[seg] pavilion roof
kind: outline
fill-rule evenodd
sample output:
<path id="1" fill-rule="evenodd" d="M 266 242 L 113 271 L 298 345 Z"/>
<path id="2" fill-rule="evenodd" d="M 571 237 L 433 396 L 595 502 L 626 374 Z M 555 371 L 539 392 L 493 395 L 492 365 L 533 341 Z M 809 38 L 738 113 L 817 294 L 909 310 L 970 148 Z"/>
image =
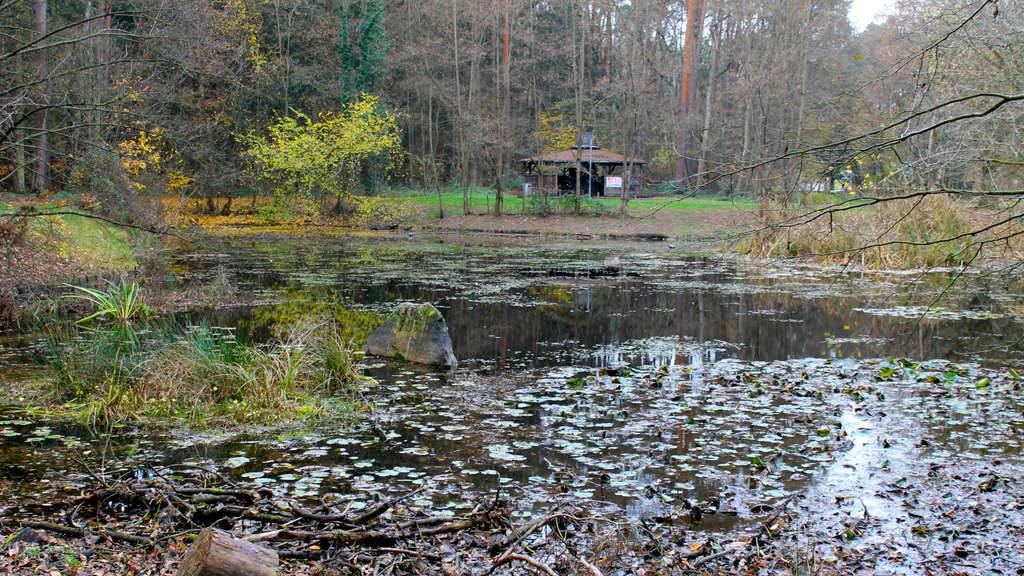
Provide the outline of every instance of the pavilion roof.
<path id="1" fill-rule="evenodd" d="M 579 148 L 581 162 L 599 164 L 620 164 L 625 165 L 629 160 L 621 154 L 610 150 L 598 148 Z M 556 164 L 575 164 L 577 149 L 571 148 L 564 150 L 546 154 L 536 157 L 521 158 L 520 162 L 527 163 Z M 644 160 L 632 159 L 633 164 L 644 164 Z"/>

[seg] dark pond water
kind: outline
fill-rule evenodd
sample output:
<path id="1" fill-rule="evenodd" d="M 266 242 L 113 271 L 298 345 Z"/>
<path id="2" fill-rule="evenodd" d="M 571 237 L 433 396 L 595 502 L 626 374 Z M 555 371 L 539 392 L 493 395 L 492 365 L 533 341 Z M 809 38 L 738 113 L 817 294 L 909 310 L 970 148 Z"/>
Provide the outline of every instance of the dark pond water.
<path id="1" fill-rule="evenodd" d="M 837 452 L 856 459 L 859 403 L 883 401 L 873 390 L 875 368 L 858 359 L 898 356 L 1000 365 L 1017 362 L 1024 333 L 1018 295 L 985 287 L 949 293 L 927 319 L 919 315 L 945 287 L 949 275 L 911 276 L 862 275 L 793 264 L 747 264 L 682 254 L 661 243 L 540 243 L 534 239 L 444 238 L 270 238 L 227 240 L 178 251 L 167 274 L 176 282 L 230 282 L 254 304 L 181 316 L 183 320 L 233 328 L 243 339 L 264 340 L 304 315 L 330 315 L 353 324 L 366 312 L 386 312 L 401 301 L 433 301 L 445 314 L 461 368 L 453 374 L 367 359 L 367 371 L 379 381 L 365 392 L 378 408 L 372 424 L 352 430 L 324 426 L 283 435 L 258 431 L 224 437 L 134 436 L 130 447 L 115 447 L 116 458 L 131 462 L 211 459 L 232 470 L 238 480 L 313 499 L 330 490 L 358 500 L 365 491 L 423 489 L 416 502 L 454 511 L 469 506 L 468 498 L 502 487 L 524 514 L 566 497 L 612 513 L 657 517 L 686 501 L 715 501 L 725 513 L 705 518 L 703 527 L 726 530 L 787 495 L 833 478 Z M 959 369 L 962 392 L 935 399 L 917 389 L 918 374 L 932 369 L 924 366 L 891 391 L 886 405 L 922 420 L 909 428 L 935 438 L 934 449 L 1019 456 L 1020 397 L 1011 393 L 994 404 L 971 395 L 978 366 Z M 26 485 L 61 467 L 74 467 L 74 456 L 85 452 L 80 433 L 12 414 L 0 423 L 0 477 Z M 1007 442 L 979 441 L 966 431 L 994 417 L 1001 417 Z M 7 364 L 25 359 L 25 336 L 6 345 Z M 920 412 L 921 405 L 957 416 L 940 425 Z M 851 381 L 872 389 L 851 395 Z"/>

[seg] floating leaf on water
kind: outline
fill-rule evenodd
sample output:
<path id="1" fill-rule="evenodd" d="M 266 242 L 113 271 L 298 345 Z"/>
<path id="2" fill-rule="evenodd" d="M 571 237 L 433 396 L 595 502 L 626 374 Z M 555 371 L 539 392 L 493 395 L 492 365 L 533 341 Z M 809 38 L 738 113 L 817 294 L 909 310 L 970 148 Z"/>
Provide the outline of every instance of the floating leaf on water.
<path id="1" fill-rule="evenodd" d="M 492 445 L 487 447 L 488 455 L 492 458 L 503 461 L 518 462 L 525 461 L 527 457 L 511 452 L 510 447 L 505 445 Z"/>
<path id="2" fill-rule="evenodd" d="M 228 467 L 235 468 L 242 466 L 250 462 L 250 458 L 243 456 L 236 456 L 226 460 L 225 463 Z"/>

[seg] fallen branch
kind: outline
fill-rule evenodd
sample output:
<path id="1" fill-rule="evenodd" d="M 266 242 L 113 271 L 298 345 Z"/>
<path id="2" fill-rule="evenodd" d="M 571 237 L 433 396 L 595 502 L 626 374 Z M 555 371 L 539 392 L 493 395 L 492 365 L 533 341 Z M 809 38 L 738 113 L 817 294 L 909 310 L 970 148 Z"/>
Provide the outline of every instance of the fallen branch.
<path id="1" fill-rule="evenodd" d="M 733 553 L 736 550 L 724 550 L 719 552 L 698 558 L 691 564 L 691 568 L 695 571 L 705 564 Z"/>
<path id="2" fill-rule="evenodd" d="M 25 527 L 50 531 L 72 536 L 83 537 L 91 533 L 99 534 L 110 539 L 140 545 L 152 545 L 153 541 L 151 539 L 131 534 L 117 530 L 107 529 L 100 529 L 86 530 L 81 528 L 59 524 L 47 521 L 29 520 L 23 520 L 19 523 Z"/>
<path id="3" fill-rule="evenodd" d="M 580 561 L 588 570 L 591 574 L 591 576 L 603 576 L 603 574 L 599 568 L 586 560 L 581 558 Z"/>
<path id="4" fill-rule="evenodd" d="M 496 562 L 495 566 L 507 563 L 513 560 L 519 560 L 539 570 L 548 576 L 559 576 L 555 571 L 545 564 L 527 555 L 515 553 L 505 555 L 500 559 L 500 563 Z"/>
<path id="5" fill-rule="evenodd" d="M 413 550 L 399 548 L 383 547 L 374 550 L 378 552 L 409 555 L 434 561 L 439 561 L 443 558 L 441 555 Z"/>

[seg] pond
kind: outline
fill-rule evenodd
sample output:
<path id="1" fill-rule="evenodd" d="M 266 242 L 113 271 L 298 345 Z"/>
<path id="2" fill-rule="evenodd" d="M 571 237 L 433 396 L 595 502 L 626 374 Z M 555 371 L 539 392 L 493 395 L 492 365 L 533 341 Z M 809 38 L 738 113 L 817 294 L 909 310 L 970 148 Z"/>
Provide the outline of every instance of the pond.
<path id="1" fill-rule="evenodd" d="M 353 429 L 337 424 L 207 435 L 129 433 L 125 442 L 110 447 L 73 426 L 42 421 L 10 408 L 0 415 L 0 476 L 25 509 L 46 504 L 46 483 L 61 472 L 100 462 L 142 468 L 149 462 L 215 461 L 241 483 L 268 487 L 280 494 L 316 499 L 329 491 L 357 501 L 367 492 L 416 492 L 414 502 L 454 514 L 471 506 L 471 497 L 503 491 L 523 517 L 568 498 L 604 515 L 656 519 L 702 503 L 701 529 L 730 531 L 792 494 L 862 482 L 870 466 L 863 458 L 884 459 L 890 468 L 914 453 L 870 455 L 880 434 L 896 434 L 902 447 L 927 438 L 930 453 L 1019 459 L 1022 393 L 1007 365 L 1018 363 L 1023 332 L 1019 294 L 980 289 L 945 291 L 953 273 L 907 275 L 858 273 L 795 263 L 749 263 L 683 253 L 665 243 L 559 241 L 471 236 L 342 238 L 276 237 L 222 239 L 176 250 L 167 277 L 177 283 L 227 282 L 251 299 L 246 305 L 180 314 L 180 321 L 230 328 L 247 341 L 264 341 L 303 315 L 329 315 L 354 322 L 365 312 L 386 312 L 402 301 L 431 301 L 445 314 L 460 367 L 452 373 L 367 357 L 364 369 L 377 380 L 363 392 L 375 411 Z M 0 344 L 0 361 L 7 380 L 34 377 L 32 335 L 10 334 Z M 920 317 L 942 293 L 941 306 Z"/>

